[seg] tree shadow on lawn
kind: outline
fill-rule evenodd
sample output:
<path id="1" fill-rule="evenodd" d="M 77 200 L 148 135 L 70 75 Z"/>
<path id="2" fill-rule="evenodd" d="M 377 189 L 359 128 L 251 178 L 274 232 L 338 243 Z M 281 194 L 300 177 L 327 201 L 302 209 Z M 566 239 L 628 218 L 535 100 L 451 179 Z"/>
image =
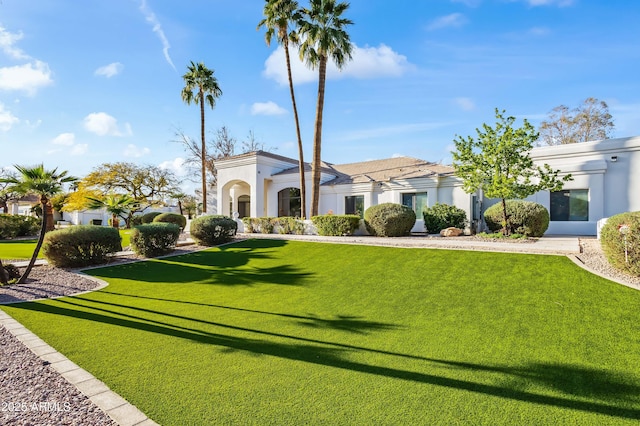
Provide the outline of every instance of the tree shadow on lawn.
<path id="1" fill-rule="evenodd" d="M 253 285 L 262 283 L 299 286 L 303 285 L 306 279 L 312 274 L 292 265 L 281 265 L 263 268 L 246 266 L 252 260 L 269 258 L 268 254 L 248 248 L 235 249 L 227 248 L 226 250 L 206 251 L 197 252 L 164 259 L 151 259 L 146 261 L 90 270 L 90 275 L 106 279 L 110 278 L 134 280 L 144 282 L 165 283 L 169 284 L 194 283 L 229 285 Z"/>
<path id="2" fill-rule="evenodd" d="M 532 363 L 526 366 L 516 367 L 457 362 L 431 358 L 413 357 L 425 362 L 419 367 L 443 365 L 449 368 L 473 371 L 500 373 L 506 378 L 501 385 L 488 384 L 425 373 L 369 364 L 348 359 L 348 354 L 363 351 L 386 352 L 320 341 L 315 344 L 288 344 L 265 340 L 238 337 L 175 325 L 168 322 L 146 319 L 101 308 L 92 308 L 67 300 L 59 299 L 48 303 L 22 303 L 15 308 L 77 318 L 165 335 L 221 347 L 226 352 L 244 351 L 258 355 L 265 355 L 368 374 L 460 390 L 529 403 L 559 407 L 629 419 L 640 419 L 640 408 L 636 408 L 640 402 L 640 386 L 624 380 L 622 375 L 612 374 L 602 370 L 562 364 Z M 207 322 L 208 324 L 277 337 L 311 342 L 313 340 L 239 327 Z M 540 394 L 524 390 L 530 382 L 556 392 L 562 392 L 566 397 Z M 136 308 L 141 311 L 163 314 L 159 312 Z M 164 315 L 175 318 L 187 318 L 168 314 Z M 74 308 L 94 310 L 89 312 Z"/>
<path id="3" fill-rule="evenodd" d="M 235 307 L 197 302 L 183 301 L 172 299 L 126 294 L 105 290 L 100 293 L 133 298 L 200 306 L 236 311 L 268 315 L 294 319 L 299 324 L 307 327 L 331 329 L 345 331 L 358 334 L 365 334 L 370 331 L 399 329 L 401 326 L 394 324 L 367 320 L 363 317 L 343 315 L 337 315 L 333 318 L 329 319 L 319 317 L 314 314 L 301 315 L 284 313 L 279 313 Z M 79 295 L 77 298 L 82 299 Z"/>

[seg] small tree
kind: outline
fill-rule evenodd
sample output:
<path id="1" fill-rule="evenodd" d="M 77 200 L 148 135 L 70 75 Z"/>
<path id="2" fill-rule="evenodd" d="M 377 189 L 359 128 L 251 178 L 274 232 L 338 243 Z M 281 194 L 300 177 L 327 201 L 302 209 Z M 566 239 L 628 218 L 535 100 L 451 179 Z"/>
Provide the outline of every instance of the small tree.
<path id="1" fill-rule="evenodd" d="M 57 168 L 52 170 L 46 170 L 42 164 L 32 167 L 15 166 L 19 174 L 18 176 L 0 179 L 0 181 L 12 184 L 8 188 L 13 191 L 23 194 L 35 194 L 39 196 L 39 200 L 42 207 L 43 215 L 42 224 L 39 237 L 30 261 L 26 269 L 17 282 L 22 285 L 28 277 L 35 263 L 47 231 L 47 215 L 51 214 L 50 199 L 57 194 L 61 193 L 63 189 L 63 184 L 68 183 L 76 182 L 77 178 L 67 175 L 67 171 L 58 172 Z"/>
<path id="2" fill-rule="evenodd" d="M 128 216 L 123 215 L 128 212 L 137 202 L 133 198 L 126 194 L 110 194 L 102 198 L 87 197 L 89 201 L 88 208 L 93 209 L 99 209 L 103 208 L 112 215 L 112 227 L 119 228 L 119 222 L 118 217 L 120 217 L 126 221 Z"/>
<path id="3" fill-rule="evenodd" d="M 511 232 L 506 206 L 506 198 L 523 199 L 541 190 L 557 191 L 563 188 L 564 182 L 571 180 L 571 175 L 559 176 L 560 170 L 552 170 L 548 164 L 541 166 L 534 165 L 529 153 L 539 135 L 525 118 L 522 128 L 514 128 L 515 117 L 505 117 L 506 111 L 496 110 L 497 122 L 494 129 L 483 123 L 483 130 L 476 129 L 478 136 L 477 140 L 469 136 L 465 139 L 459 136 L 454 140 L 456 151 L 452 152 L 456 174 L 463 182 L 463 188 L 468 194 L 481 189 L 486 197 L 501 199 L 503 216 L 503 233 L 508 236 Z"/>

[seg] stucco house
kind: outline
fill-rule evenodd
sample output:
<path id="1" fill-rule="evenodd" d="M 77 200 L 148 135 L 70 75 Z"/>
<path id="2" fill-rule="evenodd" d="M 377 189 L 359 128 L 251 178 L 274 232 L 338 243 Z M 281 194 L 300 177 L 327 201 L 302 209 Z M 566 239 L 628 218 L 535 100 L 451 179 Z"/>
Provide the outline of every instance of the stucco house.
<path id="1" fill-rule="evenodd" d="M 640 210 L 640 137 L 632 137 L 558 146 L 535 148 L 529 153 L 536 163 L 549 165 L 573 176 L 573 181 L 566 183 L 562 191 L 554 192 L 542 191 L 528 198 L 545 206 L 550 211 L 551 221 L 547 234 L 595 235 L 598 220 L 622 212 Z M 400 203 L 412 207 L 420 218 L 423 206 L 431 206 L 438 202 L 455 205 L 465 211 L 472 224 L 482 224 L 481 212 L 498 200 L 486 199 L 481 192 L 468 194 L 463 191 L 461 182 L 455 175 L 452 167 L 409 157 L 399 157 L 387 159 L 345 164 L 322 163 L 319 214 L 362 214 L 368 207 L 386 202 Z M 281 216 L 300 216 L 300 200 L 298 166 L 297 160 L 262 151 L 256 151 L 217 161 L 217 213 L 242 217 Z M 311 198 L 311 169 L 306 163 L 307 206 Z M 423 221 L 419 219 L 412 231 L 424 231 Z"/>

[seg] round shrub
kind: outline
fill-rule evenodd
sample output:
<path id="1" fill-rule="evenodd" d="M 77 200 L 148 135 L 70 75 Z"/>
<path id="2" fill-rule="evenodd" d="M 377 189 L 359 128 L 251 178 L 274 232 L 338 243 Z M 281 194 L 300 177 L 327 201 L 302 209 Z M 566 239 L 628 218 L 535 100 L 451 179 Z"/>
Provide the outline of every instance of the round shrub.
<path id="1" fill-rule="evenodd" d="M 617 269 L 624 271 L 636 276 L 640 276 L 640 211 L 619 214 L 609 218 L 601 231 L 600 240 L 603 251 L 610 264 Z M 628 226 L 626 234 L 620 233 L 620 228 L 624 225 Z M 627 259 L 625 259 L 625 236 L 626 242 Z"/>
<path id="2" fill-rule="evenodd" d="M 121 238 L 116 228 L 87 225 L 79 225 L 49 232 L 45 236 L 42 248 L 44 256 L 51 265 L 58 267 L 79 267 L 105 263 L 108 255 L 121 250 Z"/>
<path id="3" fill-rule="evenodd" d="M 237 224 L 234 220 L 227 216 L 219 215 L 210 215 L 197 218 L 192 221 L 190 227 L 190 232 L 191 236 L 199 245 L 212 246 L 222 244 L 231 241 L 237 232 Z"/>
<path id="4" fill-rule="evenodd" d="M 142 221 L 143 215 L 135 215 L 131 218 L 130 223 L 131 226 L 135 226 L 142 225 L 143 223 Z"/>
<path id="5" fill-rule="evenodd" d="M 153 220 L 153 222 L 168 223 L 172 223 L 178 226 L 182 231 L 186 227 L 187 219 L 182 215 L 175 213 L 163 213 L 156 216 Z"/>
<path id="6" fill-rule="evenodd" d="M 156 217 L 162 214 L 161 212 L 150 212 L 142 215 L 140 220 L 142 224 L 145 224 L 152 223 Z"/>
<path id="7" fill-rule="evenodd" d="M 345 236 L 352 235 L 358 229 L 360 221 L 360 216 L 356 215 L 336 215 L 330 214 L 328 215 L 323 215 L 315 216 L 311 218 L 313 224 L 315 225 L 319 235 L 324 236 Z"/>
<path id="8" fill-rule="evenodd" d="M 21 274 L 19 268 L 12 264 L 3 264 L 2 268 L 3 267 L 5 271 L 7 279 L 8 279 L 8 284 L 12 284 L 14 283 L 20 278 Z"/>
<path id="9" fill-rule="evenodd" d="M 549 214 L 546 208 L 540 204 L 534 202 L 519 200 L 506 200 L 506 207 L 509 218 L 512 233 L 524 235 L 528 237 L 541 237 L 548 228 L 549 222 Z M 488 228 L 494 233 L 503 229 L 503 213 L 501 201 L 487 208 L 484 214 L 484 218 Z"/>
<path id="10" fill-rule="evenodd" d="M 131 247 L 134 252 L 145 257 L 154 257 L 170 253 L 174 251 L 180 234 L 180 227 L 172 223 L 151 223 L 141 225 L 134 227 L 131 233 L 130 238 Z"/>
<path id="11" fill-rule="evenodd" d="M 366 229 L 371 235 L 389 237 L 402 236 L 409 235 L 411 230 L 415 224 L 416 220 L 416 216 L 413 210 L 409 207 L 400 204 L 390 203 L 384 203 L 379 205 L 371 206 L 365 211 L 364 218 Z"/>
<path id="12" fill-rule="evenodd" d="M 10 239 L 14 238 L 18 236 L 20 232 L 20 226 L 18 221 L 16 221 L 13 215 L 0 214 L 0 239 Z"/>
<path id="13" fill-rule="evenodd" d="M 446 204 L 437 203 L 431 207 L 428 207 L 423 210 L 423 214 L 425 230 L 429 233 L 438 233 L 442 230 L 451 227 L 464 229 L 467 219 L 465 211 L 455 206 Z"/>
<path id="14" fill-rule="evenodd" d="M 13 217 L 18 221 L 19 227 L 19 232 L 18 236 L 37 236 L 40 232 L 42 220 L 39 218 L 30 216 L 14 215 Z"/>

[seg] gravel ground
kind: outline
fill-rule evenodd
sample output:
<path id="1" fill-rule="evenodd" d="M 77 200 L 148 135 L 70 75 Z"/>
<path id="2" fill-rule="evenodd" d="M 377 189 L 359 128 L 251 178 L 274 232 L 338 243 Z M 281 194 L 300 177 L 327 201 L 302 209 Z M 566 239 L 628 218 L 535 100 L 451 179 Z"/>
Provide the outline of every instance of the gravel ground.
<path id="1" fill-rule="evenodd" d="M 0 327 L 0 423 L 22 426 L 59 425 L 116 425 L 113 421 L 88 399 L 2 327 Z M 27 284 L 0 287 L 0 303 L 32 300 L 42 298 L 69 295 L 94 289 L 101 284 L 85 276 L 70 271 L 44 266 L 40 266 L 33 269 Z M 633 277 L 617 271 L 609 266 L 600 248 L 599 242 L 593 238 L 584 238 L 579 240 L 583 252 L 576 257 L 591 269 L 611 278 L 621 281 L 634 288 L 640 289 L 640 277 Z M 117 262 L 140 260 L 133 252 L 118 258 Z M 177 250 L 175 254 L 180 254 L 200 249 L 196 246 L 185 246 Z M 451 240 L 451 247 L 460 248 L 465 242 Z M 465 249 L 475 249 L 468 245 Z"/>

